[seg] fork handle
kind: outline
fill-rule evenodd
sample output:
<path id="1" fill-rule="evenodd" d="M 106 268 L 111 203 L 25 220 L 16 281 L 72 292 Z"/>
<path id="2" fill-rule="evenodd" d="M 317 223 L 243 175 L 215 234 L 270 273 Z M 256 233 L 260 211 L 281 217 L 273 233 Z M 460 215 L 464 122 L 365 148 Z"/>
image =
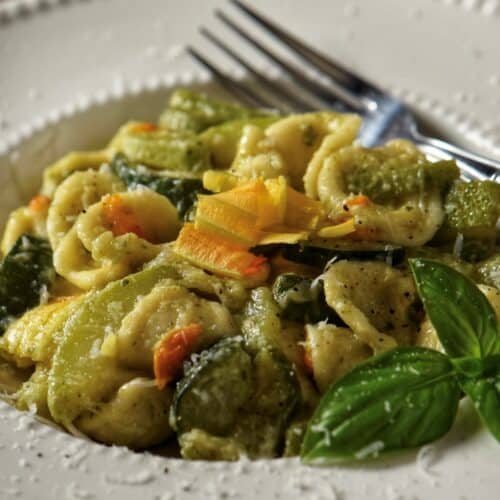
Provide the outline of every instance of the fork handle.
<path id="1" fill-rule="evenodd" d="M 421 134 L 417 131 L 413 131 L 413 140 L 419 145 L 425 147 L 433 151 L 442 151 L 460 163 L 461 168 L 463 168 L 466 174 L 468 173 L 473 177 L 483 180 L 488 179 L 500 182 L 500 161 L 489 158 L 466 150 L 442 140 L 426 136 Z"/>

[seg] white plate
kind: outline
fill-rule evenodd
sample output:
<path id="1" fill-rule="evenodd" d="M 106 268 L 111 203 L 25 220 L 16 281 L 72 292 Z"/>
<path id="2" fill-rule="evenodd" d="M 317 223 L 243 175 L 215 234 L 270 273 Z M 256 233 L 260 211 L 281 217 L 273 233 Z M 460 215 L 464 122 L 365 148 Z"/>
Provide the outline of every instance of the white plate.
<path id="1" fill-rule="evenodd" d="M 209 14 L 213 6 L 222 2 L 186 0 L 182 2 L 115 0 L 20 2 L 29 6 L 19 11 L 19 2 L 5 1 L 0 6 L 0 150 L 9 149 L 0 159 L 0 216 L 27 199 L 36 189 L 42 167 L 70 149 L 100 146 L 127 117 L 155 118 L 171 87 L 199 80 L 201 74 L 185 56 L 179 54 L 179 43 L 192 39 L 199 43 L 194 25 L 203 22 L 216 27 Z M 361 467 L 307 468 L 292 460 L 205 464 L 170 460 L 89 443 L 57 432 L 0 403 L 0 498 L 38 499 L 212 499 L 225 498 L 256 499 L 408 499 L 498 499 L 500 448 L 481 428 L 471 409 L 466 404 L 452 432 L 443 441 L 398 459 Z M 500 156 L 500 71 L 497 60 L 500 43 L 500 1 L 395 1 L 261 1 L 254 3 L 317 45 L 336 53 L 340 59 L 397 92 L 447 134 L 492 156 Z"/>

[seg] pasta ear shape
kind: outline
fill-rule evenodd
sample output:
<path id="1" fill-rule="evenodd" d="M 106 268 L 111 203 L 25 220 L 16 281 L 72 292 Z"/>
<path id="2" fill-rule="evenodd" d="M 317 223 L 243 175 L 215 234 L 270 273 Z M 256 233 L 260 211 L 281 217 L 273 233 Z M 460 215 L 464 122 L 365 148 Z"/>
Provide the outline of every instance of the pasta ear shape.
<path id="1" fill-rule="evenodd" d="M 430 240 L 444 221 L 443 187 L 455 174 L 455 165 L 445 165 L 441 168 L 435 167 L 408 141 L 396 140 L 378 148 L 366 149 L 359 146 L 349 146 L 336 151 L 326 148 L 324 152 L 315 156 L 308 168 L 306 187 L 310 196 L 316 196 L 329 211 L 329 218 L 333 220 L 350 216 L 354 218 L 358 239 L 385 241 L 406 246 L 420 246 Z M 374 192 L 375 199 L 370 198 L 371 194 L 370 189 Z M 363 198 L 363 203 L 357 203 L 359 198 Z"/>
<path id="2" fill-rule="evenodd" d="M 51 205 L 48 212 L 47 225 L 47 231 L 49 240 L 53 250 L 55 251 L 65 236 L 73 226 L 80 214 L 85 211 L 92 205 L 97 202 L 106 194 L 125 189 L 119 180 L 118 182 L 110 173 L 96 170 L 87 170 L 82 172 L 76 172 L 62 182 L 55 191 Z"/>
<path id="3" fill-rule="evenodd" d="M 287 177 L 291 186 L 303 192 L 304 186 L 303 178 L 307 167 L 316 152 L 323 147 L 323 142 L 327 141 L 330 151 L 352 143 L 356 136 L 361 122 L 360 118 L 355 115 L 342 115 L 331 112 L 317 112 L 319 113 L 295 114 L 279 120 L 269 126 L 264 131 L 261 127 L 254 125 L 249 125 L 244 128 L 238 147 L 236 156 L 231 167 L 231 172 L 238 176 L 249 178 L 261 177 L 265 179 L 275 178 L 281 175 Z M 318 174 L 314 171 L 309 173 L 309 177 L 314 177 Z M 309 178 L 308 182 L 313 183 Z"/>
<path id="4" fill-rule="evenodd" d="M 126 446 L 133 449 L 144 449 L 164 442 L 173 432 L 169 424 L 169 410 L 173 394 L 171 387 L 160 390 L 155 386 L 154 381 L 137 377 L 121 386 L 111 400 L 101 404 L 92 412 L 81 416 L 75 424 L 77 428 L 95 440 L 111 445 Z"/>
<path id="5" fill-rule="evenodd" d="M 104 151 L 84 152 L 71 152 L 55 163 L 45 169 L 42 184 L 41 193 L 46 196 L 52 197 L 58 186 L 67 178 L 76 171 L 81 171 L 91 169 L 97 169 L 103 164 L 111 159 L 111 153 Z"/>
<path id="6" fill-rule="evenodd" d="M 287 174 L 287 168 L 283 156 L 275 149 L 273 144 L 266 135 L 265 131 L 255 125 L 248 125 L 243 128 L 242 136 L 238 145 L 237 152 L 231 167 L 230 171 L 238 177 L 249 178 L 259 178 L 268 179 Z"/>
<path id="7" fill-rule="evenodd" d="M 396 347 L 399 343 L 407 345 L 418 326 L 411 320 L 411 307 L 415 299 L 416 291 L 410 275 L 381 262 L 369 262 L 341 261 L 333 264 L 324 274 L 323 278 L 326 300 L 329 306 L 334 309 L 359 340 L 368 345 L 376 353 Z M 369 282 L 369 286 L 362 285 Z"/>
<path id="8" fill-rule="evenodd" d="M 319 390 L 323 393 L 338 379 L 362 361 L 372 355 L 372 351 L 367 344 L 360 340 L 349 328 L 345 328 L 326 323 L 319 323 L 314 325 L 306 325 L 306 336 L 305 349 L 309 356 L 314 379 Z"/>
<path id="9" fill-rule="evenodd" d="M 83 290 L 101 287 L 107 283 L 125 276 L 153 258 L 161 251 L 162 244 L 175 239 L 180 228 L 177 211 L 167 198 L 148 189 L 139 189 L 129 192 L 116 193 L 122 186 L 108 172 L 91 171 L 77 172 L 61 184 L 57 190 L 49 212 L 48 223 L 49 238 L 54 250 L 54 266 L 57 272 L 71 283 Z"/>
<path id="10" fill-rule="evenodd" d="M 77 234 L 75 226 L 69 232 L 65 234 L 61 242 L 56 248 L 53 254 L 54 267 L 58 273 L 71 283 L 83 290 L 89 290 L 95 288 L 100 288 L 110 281 L 113 281 L 127 274 L 127 264 L 124 262 L 114 262 L 110 259 L 100 260 L 94 260 L 83 245 Z"/>
<path id="11" fill-rule="evenodd" d="M 153 364 L 153 352 L 155 344 L 175 329 L 190 324 L 199 324 L 203 328 L 197 343 L 198 350 L 213 344 L 222 337 L 238 334 L 238 329 L 228 309 L 218 302 L 200 298 L 183 286 L 170 282 L 164 282 L 157 285 L 149 294 L 138 300 L 135 306 L 123 320 L 120 328 L 116 335 L 117 357 L 121 363 L 129 368 L 147 372 L 152 370 Z"/>
<path id="12" fill-rule="evenodd" d="M 332 136 L 336 137 L 337 143 L 343 145 L 352 143 L 356 136 L 361 123 L 360 117 L 356 115 L 343 115 L 332 112 L 318 112 L 291 116 L 278 121 L 266 129 L 266 135 L 283 157 L 287 168 L 287 174 L 293 187 L 302 191 L 304 189 L 303 178 L 307 167 L 314 154 L 321 145 L 325 138 Z"/>

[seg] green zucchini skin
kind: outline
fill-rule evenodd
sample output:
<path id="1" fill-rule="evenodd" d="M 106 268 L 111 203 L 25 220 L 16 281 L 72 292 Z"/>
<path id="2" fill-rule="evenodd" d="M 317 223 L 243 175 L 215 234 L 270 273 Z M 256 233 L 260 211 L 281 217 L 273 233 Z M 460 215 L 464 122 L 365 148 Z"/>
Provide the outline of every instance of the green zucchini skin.
<path id="1" fill-rule="evenodd" d="M 487 239 L 497 232 L 496 225 L 500 212 L 500 184 L 492 181 L 474 181 L 470 182 L 456 181 L 445 198 L 445 208 L 447 216 L 445 226 L 452 232 L 459 232 L 470 237 L 480 239 Z"/>
<path id="2" fill-rule="evenodd" d="M 226 438 L 228 443 L 236 444 L 241 453 L 253 458 L 276 456 L 284 438 L 285 429 L 291 415 L 300 401 L 298 384 L 293 367 L 278 352 L 271 349 L 262 349 L 256 353 L 247 349 L 242 337 L 230 337 L 222 340 L 200 354 L 199 358 L 193 363 L 176 387 L 170 414 L 170 423 L 180 438 L 181 452 L 185 458 L 224 459 L 223 453 L 218 457 L 212 448 L 209 453 L 205 442 L 196 443 L 196 438 L 200 440 L 207 436 Z M 183 447 L 183 435 L 190 435 L 189 446 Z M 193 434 L 194 430 L 204 431 Z"/>
<path id="3" fill-rule="evenodd" d="M 446 217 L 444 223 L 435 236 L 431 243 L 437 246 L 445 246 L 447 250 L 451 251 L 459 235 L 462 239 L 460 257 L 469 262 L 477 262 L 488 258 L 498 252 L 498 243 L 500 243 L 500 232 L 497 225 L 500 215 L 500 184 L 492 181 L 455 181 L 445 198 L 445 207 Z"/>
<path id="4" fill-rule="evenodd" d="M 199 174 L 212 167 L 209 150 L 197 134 L 189 132 L 178 132 L 162 129 L 147 131 L 130 131 L 121 135 L 115 142 L 115 148 L 132 161 L 148 166 L 156 170 L 163 170 L 173 172 L 179 172 L 183 174 Z"/>
<path id="5" fill-rule="evenodd" d="M 274 251 L 281 250 L 283 257 L 288 260 L 299 263 L 322 269 L 331 261 L 343 260 L 382 261 L 394 266 L 402 264 L 405 259 L 405 249 L 402 247 L 394 247 L 388 246 L 375 249 L 330 248 L 306 244 L 285 244 L 274 247 Z"/>
<path id="6" fill-rule="evenodd" d="M 328 306 L 324 295 L 323 284 L 321 280 L 313 284 L 313 280 L 291 273 L 286 273 L 277 277 L 273 285 L 272 291 L 274 299 L 282 309 L 281 317 L 285 319 L 307 323 L 315 323 L 326 320 L 330 323 L 340 326 L 345 326 L 345 324 L 334 310 Z"/>
<path id="7" fill-rule="evenodd" d="M 231 120 L 242 119 L 247 119 L 252 117 L 269 115 L 261 110 L 251 108 L 247 108 L 240 105 L 211 98 L 202 93 L 197 92 L 187 89 L 178 89 L 171 95 L 168 107 L 161 115 L 159 121 L 160 126 L 172 131 L 198 133 L 208 128 Z"/>
<path id="8" fill-rule="evenodd" d="M 11 321 L 29 309 L 34 307 L 40 303 L 43 295 L 48 291 L 55 278 L 55 273 L 52 262 L 52 252 L 49 242 L 43 239 L 25 234 L 20 236 L 0 265 L 0 335 L 2 335 Z"/>
<path id="9" fill-rule="evenodd" d="M 49 372 L 48 404 L 53 420 L 67 427 L 71 426 L 79 417 L 104 401 L 109 401 L 113 394 L 124 384 L 141 374 L 122 365 L 112 356 L 93 356 L 94 345 L 101 345 L 106 335 L 106 330 L 117 333 L 123 320 L 134 308 L 138 297 L 147 295 L 161 281 L 167 279 L 175 279 L 177 275 L 176 270 L 171 267 L 161 265 L 142 270 L 125 278 L 110 283 L 103 288 L 89 294 L 81 301 L 72 315 L 64 330 L 64 335 L 55 352 Z"/>
<path id="10" fill-rule="evenodd" d="M 435 190 L 445 194 L 453 181 L 459 177 L 459 170 L 454 160 L 444 160 L 433 163 L 423 158 L 415 159 L 411 163 L 396 161 L 392 158 L 378 161 L 373 164 L 374 160 L 370 155 L 375 155 L 375 150 L 371 150 L 365 159 L 366 164 L 361 161 L 359 165 L 346 175 L 346 180 L 347 191 L 353 193 L 362 193 L 368 196 L 376 203 L 385 204 L 400 200 L 419 192 Z"/>
<path id="11" fill-rule="evenodd" d="M 139 171 L 137 166 L 132 165 L 123 154 L 116 154 L 111 165 L 113 171 L 124 183 L 127 187 L 134 188 L 141 186 L 145 186 L 162 195 L 168 198 L 178 211 L 180 218 L 187 219 L 197 201 L 198 194 L 207 194 L 210 192 L 204 189 L 201 179 L 167 177 L 154 174 L 143 167 Z"/>
<path id="12" fill-rule="evenodd" d="M 170 418 L 172 427 L 176 430 L 178 434 L 182 434 L 194 428 L 199 428 L 215 435 L 224 436 L 230 432 L 235 423 L 238 411 L 244 404 L 250 396 L 252 389 L 252 363 L 250 355 L 246 353 L 241 340 L 227 338 L 217 343 L 209 349 L 202 352 L 198 361 L 188 371 L 183 379 L 178 383 L 173 399 Z"/>

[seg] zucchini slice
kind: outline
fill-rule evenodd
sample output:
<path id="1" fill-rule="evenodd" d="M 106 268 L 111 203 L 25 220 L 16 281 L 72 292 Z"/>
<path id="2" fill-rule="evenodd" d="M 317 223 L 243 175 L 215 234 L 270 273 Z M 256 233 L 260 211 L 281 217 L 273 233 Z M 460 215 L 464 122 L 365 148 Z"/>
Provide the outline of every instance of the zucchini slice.
<path id="1" fill-rule="evenodd" d="M 293 245 L 283 245 L 282 250 L 283 257 L 288 260 L 308 265 L 319 268 L 324 268 L 329 262 L 341 260 L 382 261 L 394 266 L 400 264 L 404 261 L 405 251 L 403 247 L 388 245 L 373 245 L 373 248 L 351 248 L 331 248 L 319 246 L 295 244 Z"/>
<path id="2" fill-rule="evenodd" d="M 29 309 L 39 304 L 47 293 L 48 289 L 55 279 L 55 273 L 52 263 L 52 252 L 49 243 L 45 240 L 25 234 L 20 236 L 5 258 L 0 264 L 0 336 L 4 333 L 11 321 Z"/>
<path id="3" fill-rule="evenodd" d="M 249 351 L 241 338 L 234 337 L 224 339 L 202 353 L 177 386 L 170 412 L 170 424 L 178 432 L 181 449 L 181 454 L 186 458 L 209 459 L 234 459 L 236 454 L 245 454 L 252 458 L 276 456 L 290 417 L 300 400 L 298 383 L 292 366 L 274 350 L 263 349 L 254 354 Z M 222 446 L 219 453 L 211 441 L 221 442 L 221 437 L 225 439 L 224 443 L 231 443 L 231 454 Z"/>
<path id="4" fill-rule="evenodd" d="M 198 428 L 219 436 L 227 435 L 235 424 L 239 410 L 249 398 L 252 392 L 252 361 L 250 355 L 244 350 L 242 341 L 236 338 L 228 338 L 222 340 L 201 354 L 198 362 L 194 364 L 177 386 L 172 405 L 170 418 L 172 426 L 180 435 L 194 428 Z"/>
<path id="5" fill-rule="evenodd" d="M 93 410 L 106 399 L 111 397 L 120 386 L 134 378 L 137 374 L 118 365 L 116 359 L 101 355 L 99 350 L 107 332 L 113 333 L 117 331 L 123 319 L 133 308 L 138 296 L 148 294 L 159 281 L 176 276 L 170 267 L 163 266 L 145 270 L 109 284 L 104 288 L 87 296 L 78 307 L 65 327 L 64 336 L 55 353 L 49 375 L 48 407 L 54 420 L 66 427 L 71 427 L 73 423 L 82 413 Z"/>
<path id="6" fill-rule="evenodd" d="M 223 101 L 209 97 L 205 94 L 182 88 L 177 90 L 170 96 L 168 108 L 163 112 L 159 119 L 160 126 L 166 128 L 171 131 L 182 132 L 186 131 L 195 133 L 200 132 L 208 128 L 231 120 L 240 119 L 246 119 L 257 116 L 265 116 L 268 114 L 258 109 L 244 107 L 234 103 Z"/>

